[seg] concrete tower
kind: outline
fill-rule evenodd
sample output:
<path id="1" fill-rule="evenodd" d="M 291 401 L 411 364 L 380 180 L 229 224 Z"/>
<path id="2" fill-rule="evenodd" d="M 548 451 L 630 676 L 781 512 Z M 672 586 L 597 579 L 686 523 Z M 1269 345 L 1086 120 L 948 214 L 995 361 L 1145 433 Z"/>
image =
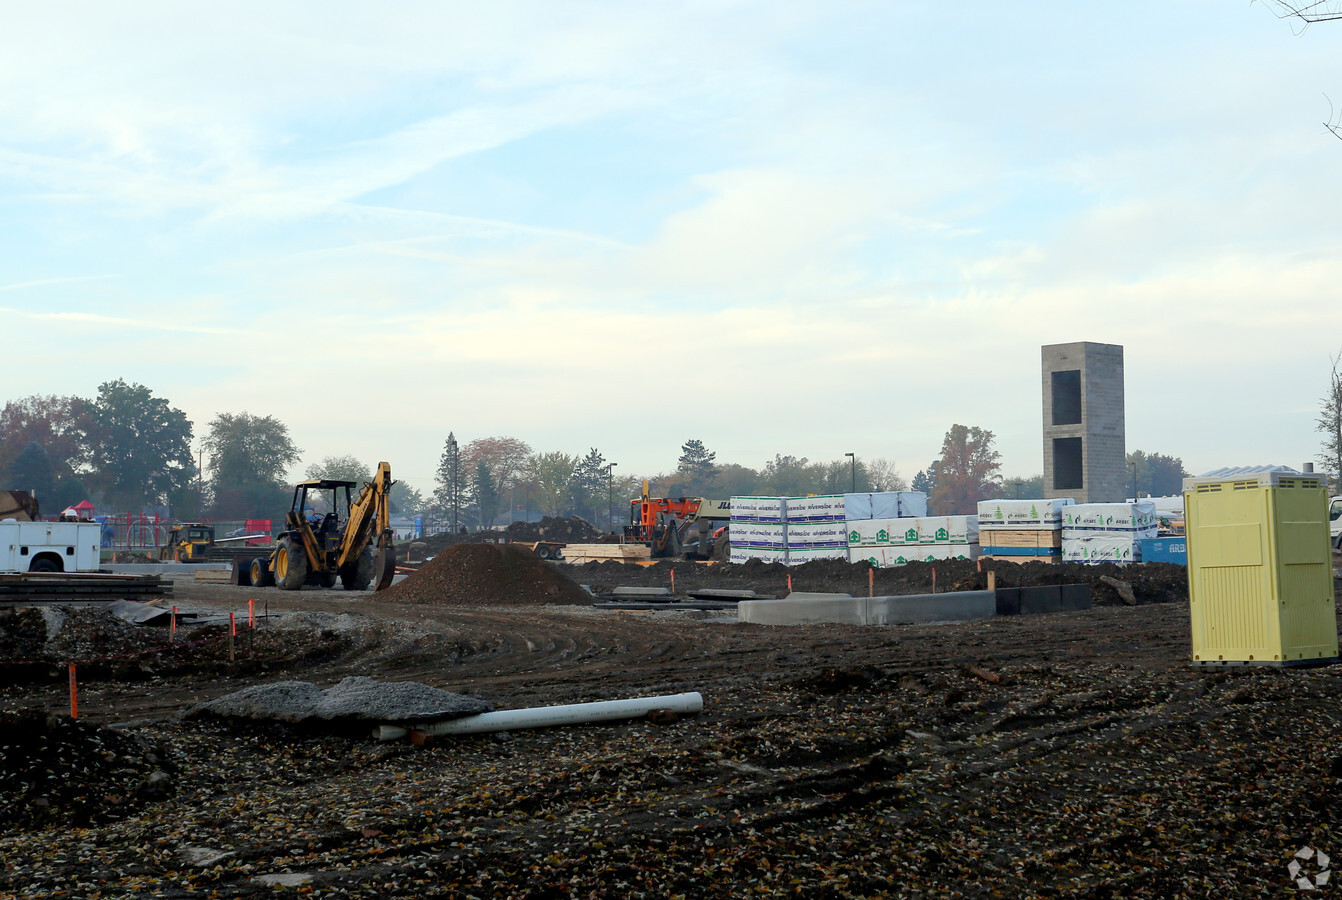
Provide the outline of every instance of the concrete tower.
<path id="1" fill-rule="evenodd" d="M 1077 342 L 1042 346 L 1044 498 L 1073 497 L 1077 503 L 1118 502 L 1128 495 L 1125 455 L 1124 369 L 1122 346 L 1089 342 Z"/>

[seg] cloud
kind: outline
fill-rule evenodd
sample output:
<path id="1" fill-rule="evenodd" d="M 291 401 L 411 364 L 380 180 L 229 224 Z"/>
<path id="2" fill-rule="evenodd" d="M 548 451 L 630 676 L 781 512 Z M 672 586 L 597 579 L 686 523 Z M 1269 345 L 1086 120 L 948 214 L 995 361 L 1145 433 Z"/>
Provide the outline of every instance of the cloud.
<path id="1" fill-rule="evenodd" d="M 171 316 L 153 317 L 124 317 L 78 312 L 37 312 L 0 306 L 0 313 L 27 320 L 85 326 L 89 329 L 101 329 L 106 326 L 144 331 L 223 336 L 240 334 L 239 329 L 207 326 L 174 321 Z"/>
<path id="2" fill-rule="evenodd" d="M 102 274 L 99 275 L 55 277 L 41 279 L 8 285 L 0 285 L 0 292 L 14 291 L 60 284 L 68 284 L 93 281 L 99 281 L 123 277 L 115 274 Z"/>

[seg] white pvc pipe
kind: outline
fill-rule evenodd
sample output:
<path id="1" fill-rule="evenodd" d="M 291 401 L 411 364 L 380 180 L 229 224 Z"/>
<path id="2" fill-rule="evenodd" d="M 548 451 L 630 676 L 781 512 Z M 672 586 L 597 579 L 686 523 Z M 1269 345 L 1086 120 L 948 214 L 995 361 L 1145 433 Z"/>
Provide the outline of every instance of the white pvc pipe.
<path id="1" fill-rule="evenodd" d="M 697 691 L 673 695 L 489 712 L 456 719 L 415 726 L 411 728 L 393 725 L 382 725 L 374 729 L 374 736 L 383 742 L 404 738 L 412 729 L 432 736 L 473 734 L 581 724 L 642 717 L 655 710 L 667 710 L 687 714 L 700 712 L 703 707 L 702 696 Z"/>

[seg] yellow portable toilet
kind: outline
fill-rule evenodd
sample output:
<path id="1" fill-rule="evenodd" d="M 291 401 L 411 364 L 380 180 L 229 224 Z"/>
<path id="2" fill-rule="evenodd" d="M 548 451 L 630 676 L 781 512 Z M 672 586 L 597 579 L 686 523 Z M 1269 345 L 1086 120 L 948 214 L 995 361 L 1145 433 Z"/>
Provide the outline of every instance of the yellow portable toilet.
<path id="1" fill-rule="evenodd" d="M 1184 480 L 1184 487 L 1193 659 L 1194 666 L 1253 665 L 1317 665 L 1338 660 L 1338 639 L 1333 590 L 1326 479 L 1322 474 L 1298 472 L 1281 466 L 1224 469 Z"/>

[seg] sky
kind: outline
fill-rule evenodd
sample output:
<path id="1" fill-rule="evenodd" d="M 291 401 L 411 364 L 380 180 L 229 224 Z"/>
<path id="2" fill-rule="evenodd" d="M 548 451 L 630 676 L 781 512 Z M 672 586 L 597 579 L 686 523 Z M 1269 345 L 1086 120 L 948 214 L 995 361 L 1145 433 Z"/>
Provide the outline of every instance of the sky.
<path id="1" fill-rule="evenodd" d="M 35 394 L 92 396 L 116 377 L 146 385 L 193 419 L 197 441 L 218 412 L 277 416 L 303 452 L 293 476 L 323 457 L 353 454 L 428 492 L 445 439 L 515 435 L 538 451 L 601 452 L 625 475 L 672 471 L 684 441 L 697 437 L 723 461 L 758 467 L 778 453 L 817 460 L 885 456 L 908 478 L 934 460 L 952 423 L 991 429 L 1008 476 L 1042 471 L 1041 345 L 1084 340 L 1124 345 L 1127 448 L 1180 456 L 1194 474 L 1225 465 L 1300 464 L 1319 452 L 1314 423 L 1341 340 L 1342 142 L 1324 127 L 1342 115 L 1342 22 L 1295 28 L 1263 2 L 937 4 L 931 1 L 406 3 L 11 4 L 0 39 L 0 328 L 5 338 L 3 401 Z"/>

